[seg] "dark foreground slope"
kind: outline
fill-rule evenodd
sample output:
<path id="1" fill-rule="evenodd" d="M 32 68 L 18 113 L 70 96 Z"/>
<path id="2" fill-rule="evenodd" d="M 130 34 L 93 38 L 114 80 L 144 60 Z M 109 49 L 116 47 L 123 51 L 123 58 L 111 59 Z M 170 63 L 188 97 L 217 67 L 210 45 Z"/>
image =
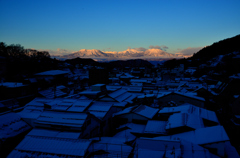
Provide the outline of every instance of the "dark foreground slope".
<path id="1" fill-rule="evenodd" d="M 218 42 L 214 43 L 213 44 L 202 49 L 191 57 L 190 59 L 192 59 L 209 60 L 216 56 L 221 55 L 225 55 L 229 53 L 235 52 L 239 52 L 240 50 L 240 35 L 237 35 L 237 36 L 230 38 L 222 40 Z"/>

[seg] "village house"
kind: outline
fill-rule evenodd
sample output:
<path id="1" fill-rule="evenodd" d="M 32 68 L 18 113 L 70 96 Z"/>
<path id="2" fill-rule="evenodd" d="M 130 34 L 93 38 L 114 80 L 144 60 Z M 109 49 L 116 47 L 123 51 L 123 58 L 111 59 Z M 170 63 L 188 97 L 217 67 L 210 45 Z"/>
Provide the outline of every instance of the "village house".
<path id="1" fill-rule="evenodd" d="M 3 82 L 1 83 L 0 84 L 0 99 L 2 100 L 6 99 L 10 99 L 15 98 L 22 97 L 30 95 L 35 94 L 36 89 L 32 88 L 30 85 L 21 83 L 19 82 Z"/>
<path id="2" fill-rule="evenodd" d="M 117 111 L 121 111 L 122 110 L 126 107 L 131 105 L 134 101 L 136 99 L 136 95 L 131 93 L 127 92 L 127 90 L 121 88 L 111 91 L 108 93 L 99 97 L 97 100 L 98 101 L 113 103 L 113 106 L 116 107 Z"/>
<path id="3" fill-rule="evenodd" d="M 96 99 L 100 96 L 107 93 L 106 86 L 105 84 L 94 84 L 96 85 L 92 85 L 91 88 L 92 89 L 88 89 L 83 91 L 78 94 L 83 95 L 87 97 L 92 99 Z"/>
<path id="4" fill-rule="evenodd" d="M 132 147 L 129 145 L 125 144 L 125 140 L 121 138 L 113 137 L 98 137 L 91 139 L 94 141 L 88 149 L 88 152 L 90 157 L 115 157 L 128 158 L 130 155 L 132 151 L 133 147 Z"/>
<path id="5" fill-rule="evenodd" d="M 204 107 L 204 105 L 205 99 L 191 94 L 190 95 L 187 93 L 182 93 L 174 91 L 175 92 L 167 93 L 169 94 L 158 95 L 157 97 L 159 104 L 159 105 L 163 106 L 167 106 L 170 101 L 172 101 L 176 103 L 176 105 L 180 105 L 184 103 L 189 103 L 199 107 Z"/>
<path id="6" fill-rule="evenodd" d="M 68 75 L 72 72 L 60 70 L 50 70 L 48 71 L 37 73 L 35 74 L 36 78 L 38 81 L 40 87 L 45 87 L 46 89 L 46 86 L 52 85 L 54 86 L 63 84 L 67 84 L 68 80 Z"/>
<path id="7" fill-rule="evenodd" d="M 196 118 L 196 120 L 198 120 L 200 124 L 198 125 L 202 124 L 200 119 L 195 116 L 200 116 L 198 117 L 202 118 L 202 119 L 204 126 L 205 127 L 217 125 L 219 125 L 219 122 L 215 112 L 213 111 L 208 110 L 203 108 L 198 107 L 188 103 L 187 103 L 174 107 L 165 107 L 161 109 L 158 113 L 158 118 L 162 120 L 168 120 L 171 115 L 176 114 L 186 114 L 191 115 Z M 188 120 L 189 117 L 184 117 L 187 120 L 183 121 L 186 123 L 185 121 L 189 121 Z M 181 117 L 183 118 L 182 116 L 178 115 Z M 192 121 L 195 121 L 195 119 L 194 120 Z M 177 119 L 176 122 L 178 121 Z M 195 124 L 194 122 L 192 123 Z"/>
<path id="8" fill-rule="evenodd" d="M 54 157 L 58 158 L 63 157 L 78 157 L 83 158 L 87 156 L 88 152 L 88 148 L 89 148 L 92 141 L 91 140 L 83 139 L 79 139 L 79 137 L 80 133 L 72 132 L 64 132 L 51 130 L 41 129 L 32 129 L 25 137 L 8 156 L 8 158 L 15 157 Z"/>
<path id="9" fill-rule="evenodd" d="M 112 120 L 112 116 L 117 110 L 113 105 L 112 103 L 96 101 L 88 107 L 85 111 L 93 115 L 100 120 L 98 122 L 100 123 L 99 127 L 96 127 L 100 129 L 96 129 L 95 133 L 100 132 L 99 135 L 106 136 L 112 135 L 111 134 L 112 129 L 113 131 L 113 126 L 114 122 Z"/>
<path id="10" fill-rule="evenodd" d="M 0 147 L 1 151 L 6 151 L 3 153 L 1 152 L 1 156 L 4 157 L 8 156 L 6 155 L 4 155 L 11 152 L 14 148 L 21 140 L 24 135 L 31 130 L 31 126 L 30 126 L 25 122 L 22 120 L 20 116 L 15 113 L 11 112 L 1 115 L 0 116 L 0 138 L 1 142 L 0 143 Z"/>
<path id="11" fill-rule="evenodd" d="M 141 105 L 139 106 L 135 106 L 129 107 L 119 112 L 114 114 L 114 117 L 117 122 L 115 123 L 124 123 L 131 122 L 135 123 L 146 124 L 148 120 L 152 120 L 153 119 L 157 116 L 157 111 L 158 113 L 159 109 L 153 108 L 145 105 Z"/>
<path id="12" fill-rule="evenodd" d="M 100 121 L 97 117 L 85 111 L 92 101 L 90 100 L 85 100 L 85 101 L 74 99 L 63 99 L 61 98 L 57 99 L 53 99 L 37 98 L 32 101 L 26 105 L 26 107 L 22 111 L 18 113 L 22 119 L 35 128 L 41 128 L 58 130 L 67 131 L 74 131 L 81 132 L 81 138 L 87 138 L 95 136 L 99 134 Z"/>

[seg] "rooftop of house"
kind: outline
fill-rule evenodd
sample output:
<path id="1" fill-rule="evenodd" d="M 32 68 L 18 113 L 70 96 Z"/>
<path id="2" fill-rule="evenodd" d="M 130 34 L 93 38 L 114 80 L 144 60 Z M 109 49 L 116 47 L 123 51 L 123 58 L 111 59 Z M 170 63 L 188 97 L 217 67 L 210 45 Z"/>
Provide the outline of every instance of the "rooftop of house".
<path id="1" fill-rule="evenodd" d="M 78 112 L 82 112 L 86 110 L 86 109 L 92 102 L 92 100 L 79 100 L 75 102 L 74 102 L 70 108 L 66 110 L 69 111 Z"/>
<path id="2" fill-rule="evenodd" d="M 195 115 L 199 116 L 204 119 L 209 120 L 214 122 L 219 123 L 218 119 L 215 112 L 213 111 L 208 110 L 203 108 L 198 107 L 188 103 L 186 103 L 179 106 L 173 107 L 165 107 L 158 112 L 160 114 L 164 114 L 181 113 L 186 113 Z"/>
<path id="3" fill-rule="evenodd" d="M 110 109 L 113 105 L 114 104 L 106 102 L 102 102 L 96 101 L 98 102 L 93 102 L 93 104 L 86 110 L 89 112 L 94 115 L 98 118 L 103 119 L 109 111 Z"/>
<path id="4" fill-rule="evenodd" d="M 45 90 L 39 91 L 39 95 L 40 94 L 45 97 L 48 98 L 54 98 L 61 97 L 65 95 L 66 95 L 68 94 L 62 91 L 62 90 L 58 88 L 54 89 L 55 88 L 50 88 Z"/>
<path id="5" fill-rule="evenodd" d="M 149 119 L 151 119 L 156 115 L 159 110 L 160 109 L 153 108 L 148 106 L 142 105 L 133 110 L 133 113 L 135 113 L 139 115 L 143 116 Z"/>
<path id="6" fill-rule="evenodd" d="M 28 136 L 32 136 L 47 137 L 61 138 L 65 138 L 78 139 L 81 133 L 79 132 L 66 132 L 54 130 L 45 129 L 41 129 L 35 128 L 36 129 L 32 129 L 27 135 Z"/>
<path id="7" fill-rule="evenodd" d="M 218 126 L 207 127 L 203 128 L 199 128 L 193 131 L 186 132 L 172 135 L 170 136 L 163 136 L 157 137 L 154 139 L 175 139 L 184 140 L 193 143 L 201 145 L 208 144 L 216 143 L 220 142 L 229 141 L 229 138 L 223 127 L 223 126 L 218 125 Z"/>
<path id="8" fill-rule="evenodd" d="M 85 154 L 91 143 L 91 140 L 78 139 L 60 138 L 54 137 L 50 138 L 48 137 L 30 136 L 26 136 L 17 146 L 9 155 L 8 157 L 25 156 L 36 157 L 40 155 L 46 155 L 59 157 L 66 156 L 72 156 L 83 157 Z"/>
<path id="9" fill-rule="evenodd" d="M 204 103 L 205 99 L 201 97 L 196 96 L 195 97 L 196 93 L 183 93 L 176 91 L 172 91 L 174 92 L 168 92 L 159 94 L 157 97 L 157 98 L 161 98 L 168 95 L 174 94 L 179 95 L 190 98 L 195 99 L 201 101 L 203 101 Z"/>
<path id="10" fill-rule="evenodd" d="M 145 105 L 141 105 L 139 106 L 134 106 L 126 108 L 123 110 L 114 114 L 114 116 L 118 116 L 126 114 L 131 113 L 137 114 L 144 117 L 148 119 L 151 119 L 158 113 L 159 109 L 153 108 Z"/>
<path id="11" fill-rule="evenodd" d="M 107 98 L 105 97 L 109 97 L 112 99 L 108 100 L 110 99 L 106 99 L 109 101 L 124 102 L 124 101 L 127 102 L 132 103 L 132 100 L 136 98 L 136 95 L 131 93 L 127 92 L 127 90 L 120 88 L 122 89 L 116 89 L 116 90 L 109 93 L 100 97 L 99 100 L 103 100 L 103 101 Z"/>
<path id="12" fill-rule="evenodd" d="M 100 141 L 98 136 L 97 138 L 93 138 L 91 139 L 96 141 L 95 142 L 91 144 L 90 149 L 89 147 L 89 152 L 104 151 L 106 152 L 104 156 L 100 154 L 99 156 L 102 157 L 125 157 L 127 158 L 132 150 L 132 147 L 128 145 L 125 144 L 125 140 L 121 138 L 113 137 L 101 137 Z"/>
<path id="13" fill-rule="evenodd" d="M 58 125 L 72 127 L 82 127 L 88 115 L 85 113 L 76 113 L 68 112 L 50 111 L 43 111 L 39 116 L 36 121 L 37 124 L 41 124 Z"/>
<path id="14" fill-rule="evenodd" d="M 20 116 L 14 113 L 6 113 L 8 114 L 0 115 L 0 139 L 3 140 L 4 140 L 11 137 L 17 136 L 17 135 L 30 129 L 32 128 L 26 123 L 23 120 L 22 121 Z"/>
<path id="15" fill-rule="evenodd" d="M 62 75 L 70 73 L 68 72 L 70 71 L 56 70 L 51 70 L 47 71 L 34 74 L 36 75 L 47 76 L 51 76 Z"/>
<path id="16" fill-rule="evenodd" d="M 16 82 L 2 82 L 1 84 L 0 82 L 0 86 L 5 86 L 3 87 L 11 88 L 22 87 L 27 86 L 22 83 Z"/>
<path id="17" fill-rule="evenodd" d="M 176 113 L 172 115 L 171 115 L 168 120 L 168 122 L 166 126 L 167 131 L 168 129 L 172 129 L 182 127 L 189 127 L 193 129 L 203 128 L 204 126 L 203 121 L 201 117 L 197 115 L 184 113 Z"/>
<path id="18" fill-rule="evenodd" d="M 168 132 L 165 130 L 167 123 L 167 121 L 152 120 L 148 120 L 146 127 L 144 131 L 144 133 L 160 134 L 165 134 Z"/>

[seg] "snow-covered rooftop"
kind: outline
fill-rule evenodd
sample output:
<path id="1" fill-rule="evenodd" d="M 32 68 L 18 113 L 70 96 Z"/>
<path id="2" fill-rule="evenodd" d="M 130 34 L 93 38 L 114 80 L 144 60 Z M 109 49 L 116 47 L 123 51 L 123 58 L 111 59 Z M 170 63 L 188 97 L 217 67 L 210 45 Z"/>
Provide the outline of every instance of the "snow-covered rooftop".
<path id="1" fill-rule="evenodd" d="M 41 124 L 59 125 L 71 127 L 81 127 L 85 121 L 87 117 L 87 114 L 83 113 L 79 113 L 65 112 L 47 111 L 45 111 L 37 118 L 36 123 Z"/>
<path id="2" fill-rule="evenodd" d="M 125 109 L 114 114 L 114 116 L 125 114 L 129 113 L 137 106 L 134 106 L 126 108 Z"/>
<path id="3" fill-rule="evenodd" d="M 113 98 L 115 98 L 127 92 L 127 91 L 123 89 L 119 89 L 109 94 L 108 95 Z"/>
<path id="4" fill-rule="evenodd" d="M 96 111 L 105 112 L 109 111 L 109 110 L 112 106 L 113 104 L 112 103 L 104 102 L 95 102 L 87 109 L 90 111 Z"/>
<path id="5" fill-rule="evenodd" d="M 201 97 L 195 96 L 194 94 L 196 93 L 181 93 L 176 91 L 173 93 L 181 95 L 192 98 L 197 100 L 204 101 L 205 101 L 205 99 Z"/>
<path id="6" fill-rule="evenodd" d="M 4 83 L 0 83 L 0 86 L 4 86 L 10 88 L 21 87 L 26 86 L 22 84 L 24 83 L 12 82 L 2 82 Z"/>
<path id="7" fill-rule="evenodd" d="M 110 109 L 113 105 L 112 103 L 104 102 L 95 102 L 86 110 L 89 112 L 99 118 L 102 119 L 104 118 Z"/>
<path id="8" fill-rule="evenodd" d="M 158 112 L 159 114 L 170 113 L 176 113 L 183 112 L 181 113 L 185 112 L 188 112 L 191 105 L 192 106 L 191 104 L 190 104 L 184 104 L 179 106 L 173 107 L 165 107 Z"/>
<path id="9" fill-rule="evenodd" d="M 145 83 L 149 80 L 145 79 L 131 79 L 130 82 L 144 83 Z"/>
<path id="10" fill-rule="evenodd" d="M 102 92 L 100 91 L 94 91 L 90 90 L 86 90 L 81 92 L 78 94 L 85 95 L 96 95 Z"/>
<path id="11" fill-rule="evenodd" d="M 202 101 L 205 101 L 205 99 L 201 97 L 196 96 L 196 93 L 184 93 L 176 91 L 172 92 L 168 91 L 169 92 L 163 92 L 158 94 L 157 97 L 158 98 L 159 98 L 163 97 L 167 95 L 176 94 L 191 98 Z"/>
<path id="12" fill-rule="evenodd" d="M 6 139 L 10 137 L 13 137 L 17 135 L 30 129 L 31 127 L 26 123 L 23 120 L 22 121 L 20 116 L 14 113 L 6 113 L 8 114 L 0 115 L 0 139 L 2 140 Z"/>
<path id="13" fill-rule="evenodd" d="M 50 89 L 39 91 L 39 93 L 43 96 L 47 98 L 51 98 L 60 97 L 68 94 L 64 92 L 57 88 L 56 89 L 55 91 L 54 88 L 50 88 Z"/>
<path id="14" fill-rule="evenodd" d="M 166 126 L 166 129 L 171 129 L 175 128 L 182 127 L 186 126 L 194 129 L 201 128 L 205 127 L 204 126 L 202 118 L 198 115 L 183 113 L 176 113 L 172 115 L 171 115 L 168 120 L 168 122 Z"/>
<path id="15" fill-rule="evenodd" d="M 34 157 L 34 153 L 37 155 L 45 154 L 43 155 L 51 154 L 51 157 L 55 155 L 57 156 L 61 155 L 62 156 L 76 156 L 83 157 L 86 153 L 86 152 L 89 147 L 91 142 L 90 140 L 76 139 L 70 139 L 54 138 L 42 137 L 30 136 L 26 136 L 23 140 L 14 150 L 8 157 L 13 157 L 27 155 L 25 152 L 31 153 L 30 155 Z"/>
<path id="16" fill-rule="evenodd" d="M 168 92 L 161 92 L 157 94 L 157 98 L 160 98 L 171 93 L 172 92 L 166 91 Z"/>
<path id="17" fill-rule="evenodd" d="M 154 138 L 138 138 L 136 141 L 136 145 L 138 149 L 146 150 L 159 151 L 164 151 L 166 155 L 164 156 L 169 157 L 174 157 L 174 154 L 171 155 L 170 153 L 175 153 L 175 157 L 180 157 L 181 155 L 181 144 L 180 140 L 172 140 L 168 139 L 164 140 L 164 139 L 160 141 L 161 140 L 157 140 Z"/>
<path id="18" fill-rule="evenodd" d="M 223 127 L 224 126 L 213 126 L 211 127 L 201 128 L 194 130 L 196 131 L 191 131 L 178 134 L 172 135 L 173 138 L 179 138 L 179 139 L 187 141 L 201 145 L 204 144 L 208 144 L 220 142 L 227 141 L 229 140 L 229 138 Z"/>
<path id="19" fill-rule="evenodd" d="M 218 119 L 215 112 L 213 111 L 208 110 L 203 108 L 198 107 L 191 104 L 186 103 L 179 106 L 173 107 L 165 107 L 158 112 L 160 114 L 165 114 L 170 113 L 168 114 L 175 113 L 185 113 L 197 115 L 204 119 L 209 120 L 214 122 L 219 123 Z"/>
<path id="20" fill-rule="evenodd" d="M 148 133 L 159 134 L 166 134 L 166 132 L 165 128 L 167 124 L 167 121 L 150 120 L 148 120 L 144 133 Z"/>
<path id="21" fill-rule="evenodd" d="M 116 77 L 123 78 L 133 78 L 135 77 L 128 73 L 119 73 L 121 74 L 116 74 Z"/>
<path id="22" fill-rule="evenodd" d="M 97 142 L 91 144 L 90 149 L 89 147 L 89 152 L 103 151 L 108 152 L 102 155 L 99 155 L 99 157 L 121 157 L 125 158 L 129 157 L 130 152 L 132 151 L 132 147 L 125 144 L 125 140 L 121 138 L 111 137 L 101 137 L 101 140 Z M 99 138 L 96 138 L 96 140 L 99 140 Z M 97 154 L 96 156 L 98 156 Z M 95 158 L 95 155 L 94 156 Z"/>
<path id="23" fill-rule="evenodd" d="M 59 75 L 68 74 L 69 72 L 70 71 L 56 70 L 51 70 L 43 72 L 34 74 L 37 75 L 48 76 L 52 76 Z"/>
<path id="24" fill-rule="evenodd" d="M 185 158 L 220 158 L 220 157 L 213 154 L 209 152 L 209 150 L 198 145 L 197 144 L 185 141 L 181 141 L 182 148 L 185 150 L 182 150 L 182 157 Z"/>
<path id="25" fill-rule="evenodd" d="M 79 100 L 73 103 L 73 105 L 66 111 L 68 111 L 83 112 L 92 102 L 92 100 Z"/>
<path id="26" fill-rule="evenodd" d="M 79 132 L 64 132 L 52 130 L 46 129 L 33 129 L 26 135 L 28 136 L 32 136 L 47 137 L 63 138 L 65 138 L 78 139 L 81 133 Z"/>
<path id="27" fill-rule="evenodd" d="M 133 109 L 133 113 L 135 113 L 139 115 L 143 116 L 149 119 L 151 119 L 156 115 L 159 110 L 160 109 L 153 108 L 148 106 L 142 105 L 138 107 L 134 110 Z"/>

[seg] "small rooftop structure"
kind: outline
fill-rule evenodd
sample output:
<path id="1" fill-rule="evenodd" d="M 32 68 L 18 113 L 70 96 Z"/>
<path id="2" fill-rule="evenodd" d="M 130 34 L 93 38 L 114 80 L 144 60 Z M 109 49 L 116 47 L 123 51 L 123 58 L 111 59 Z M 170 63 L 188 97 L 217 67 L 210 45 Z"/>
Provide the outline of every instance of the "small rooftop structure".
<path id="1" fill-rule="evenodd" d="M 91 88 L 92 91 L 102 91 L 106 90 L 106 85 L 104 84 L 94 84 L 96 85 L 92 85 Z"/>
<path id="2" fill-rule="evenodd" d="M 121 74 L 116 74 L 116 78 L 117 77 L 124 79 L 122 78 L 130 79 L 135 77 L 128 73 L 119 73 Z"/>
<path id="3" fill-rule="evenodd" d="M 93 91 L 90 89 L 86 90 L 85 90 L 77 94 L 79 94 L 85 96 L 89 98 L 95 99 L 100 96 L 102 92 L 100 91 L 96 91 L 98 90 Z"/>
<path id="4" fill-rule="evenodd" d="M 45 97 L 48 98 L 54 98 L 61 97 L 66 95 L 68 94 L 64 92 L 59 88 L 54 89 L 53 87 L 48 89 L 40 91 L 39 90 L 39 94 L 40 94 Z"/>
<path id="5" fill-rule="evenodd" d="M 149 81 L 146 79 L 131 79 L 130 82 L 133 83 L 147 83 Z"/>

